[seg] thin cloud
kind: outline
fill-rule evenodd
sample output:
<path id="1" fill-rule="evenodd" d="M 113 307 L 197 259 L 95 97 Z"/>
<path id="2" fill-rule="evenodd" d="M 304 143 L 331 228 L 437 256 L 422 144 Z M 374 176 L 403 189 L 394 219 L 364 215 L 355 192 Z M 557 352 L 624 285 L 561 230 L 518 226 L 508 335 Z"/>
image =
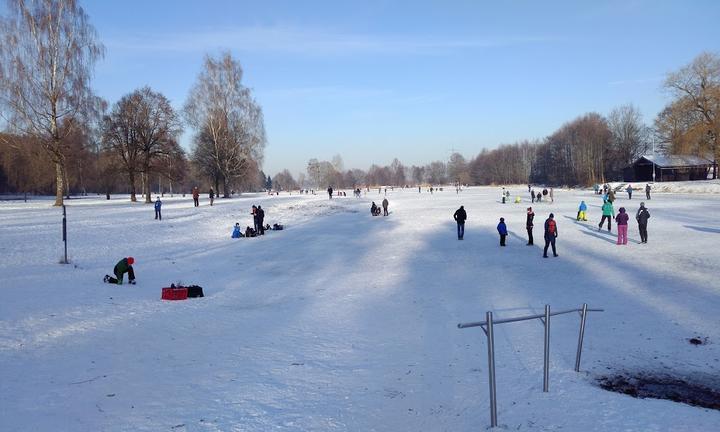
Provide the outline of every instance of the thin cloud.
<path id="1" fill-rule="evenodd" d="M 272 27 L 248 27 L 201 30 L 183 33 L 141 34 L 128 37 L 111 38 L 106 40 L 106 45 L 111 49 L 151 52 L 182 53 L 212 51 L 220 48 L 256 52 L 273 52 L 306 55 L 389 54 L 437 54 L 458 50 L 468 50 L 555 41 L 558 38 L 531 36 L 502 36 L 457 38 L 406 36 L 380 36 L 364 34 L 349 34 L 292 27 L 274 26 Z"/>
<path id="2" fill-rule="evenodd" d="M 665 77 L 654 77 L 650 78 L 637 79 L 623 80 L 619 80 L 608 82 L 607 86 L 620 86 L 633 85 L 653 83 L 658 83 L 662 81 Z"/>

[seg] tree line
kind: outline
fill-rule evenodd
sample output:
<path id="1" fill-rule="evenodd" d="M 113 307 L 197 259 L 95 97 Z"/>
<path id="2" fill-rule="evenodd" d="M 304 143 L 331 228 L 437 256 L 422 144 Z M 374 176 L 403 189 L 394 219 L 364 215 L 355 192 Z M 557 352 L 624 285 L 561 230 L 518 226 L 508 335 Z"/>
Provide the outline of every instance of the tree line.
<path id="1" fill-rule="evenodd" d="M 720 56 L 712 53 L 702 53 L 689 64 L 667 75 L 662 86 L 672 99 L 655 118 L 652 126 L 645 123 L 641 112 L 632 104 L 617 107 L 606 116 L 593 112 L 582 115 L 566 123 L 548 137 L 502 145 L 494 149 L 485 149 L 468 161 L 461 154 L 453 153 L 447 162 L 436 161 L 424 166 L 404 166 L 397 158 L 388 166 L 373 165 L 366 171 L 356 169 L 343 171 L 340 155 L 329 161 L 310 160 L 305 171 L 296 182 L 287 170 L 283 171 L 283 186 L 303 187 L 305 183 L 315 187 L 324 188 L 331 185 L 343 188 L 353 188 L 358 186 L 440 184 L 454 183 L 478 185 L 534 183 L 552 185 L 589 185 L 622 179 L 623 171 L 641 156 L 651 153 L 653 147 L 658 154 L 676 154 L 700 156 L 714 162 L 713 178 L 717 178 L 718 140 L 720 133 Z"/>
<path id="2" fill-rule="evenodd" d="M 213 187 L 227 197 L 234 191 L 263 189 L 268 179 L 261 169 L 266 140 L 262 110 L 249 89 L 242 84 L 242 67 L 228 52 L 214 58 L 208 54 L 182 109 L 177 111 L 163 94 L 147 86 L 131 91 L 111 106 L 92 92 L 91 81 L 95 64 L 104 56 L 104 48 L 78 0 L 8 0 L 7 15 L 0 17 L 0 155 L 0 193 L 32 192 L 42 194 L 54 192 L 56 205 L 62 205 L 65 195 L 89 191 L 106 193 L 125 192 L 136 202 L 138 185 L 146 202 L 151 202 L 150 191 L 187 192 L 192 186 Z M 194 131 L 192 149 L 189 156 L 177 142 L 187 124 Z"/>

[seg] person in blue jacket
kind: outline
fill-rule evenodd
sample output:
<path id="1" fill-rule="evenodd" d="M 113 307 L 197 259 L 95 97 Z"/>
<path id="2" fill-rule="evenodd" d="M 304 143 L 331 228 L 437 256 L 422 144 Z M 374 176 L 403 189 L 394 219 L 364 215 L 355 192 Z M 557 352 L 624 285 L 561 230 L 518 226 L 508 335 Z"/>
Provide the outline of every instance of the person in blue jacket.
<path id="1" fill-rule="evenodd" d="M 157 220 L 161 220 L 162 218 L 161 213 L 161 209 L 162 203 L 159 196 L 158 198 L 157 196 L 155 203 L 154 202 L 155 218 Z"/>
<path id="2" fill-rule="evenodd" d="M 233 230 L 232 234 L 232 238 L 239 238 L 243 237 L 239 223 L 236 223 Z"/>
<path id="3" fill-rule="evenodd" d="M 587 221 L 587 214 L 586 216 L 587 206 L 583 199 L 580 204 L 578 210 L 577 218 L 575 219 L 578 221 Z"/>
<path id="4" fill-rule="evenodd" d="M 500 236 L 500 246 L 506 246 L 505 242 L 507 234 L 507 228 L 503 218 L 501 216 L 499 224 L 497 225 L 497 229 Z"/>

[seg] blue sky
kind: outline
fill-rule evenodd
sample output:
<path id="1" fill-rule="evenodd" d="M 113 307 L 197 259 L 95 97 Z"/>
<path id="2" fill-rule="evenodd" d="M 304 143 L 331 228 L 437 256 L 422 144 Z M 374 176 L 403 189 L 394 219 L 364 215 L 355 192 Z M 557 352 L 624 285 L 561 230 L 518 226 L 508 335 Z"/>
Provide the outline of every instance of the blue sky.
<path id="1" fill-rule="evenodd" d="M 111 103 L 144 84 L 166 95 L 180 109 L 201 68 L 203 56 L 229 50 L 244 68 L 244 84 L 252 89 L 264 112 L 268 138 L 263 169 L 271 175 L 287 167 L 295 176 L 312 157 L 329 160 L 340 153 L 347 168 L 367 168 L 371 163 L 388 164 L 396 157 L 407 165 L 447 159 L 452 148 L 471 159 L 483 148 L 547 136 L 564 123 L 591 110 L 606 115 L 614 106 L 635 103 L 649 124 L 668 99 L 661 87 L 664 75 L 688 63 L 702 51 L 720 52 L 720 2 L 714 1 L 444 1 L 276 1 L 254 2 L 222 0 L 189 1 L 127 0 L 121 2 L 98 0 L 82 2 L 106 49 L 106 58 L 97 66 L 94 85 L 98 93 Z M 182 144 L 189 147 L 191 130 L 186 132 Z"/>

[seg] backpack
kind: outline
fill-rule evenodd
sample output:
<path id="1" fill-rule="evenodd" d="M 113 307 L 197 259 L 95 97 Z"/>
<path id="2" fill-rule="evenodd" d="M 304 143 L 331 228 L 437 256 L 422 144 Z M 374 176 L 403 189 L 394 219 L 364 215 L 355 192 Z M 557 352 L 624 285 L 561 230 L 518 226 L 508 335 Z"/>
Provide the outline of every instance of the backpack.
<path id="1" fill-rule="evenodd" d="M 556 230 L 556 222 L 553 220 L 549 220 L 548 223 L 548 233 L 551 234 L 555 234 Z"/>

